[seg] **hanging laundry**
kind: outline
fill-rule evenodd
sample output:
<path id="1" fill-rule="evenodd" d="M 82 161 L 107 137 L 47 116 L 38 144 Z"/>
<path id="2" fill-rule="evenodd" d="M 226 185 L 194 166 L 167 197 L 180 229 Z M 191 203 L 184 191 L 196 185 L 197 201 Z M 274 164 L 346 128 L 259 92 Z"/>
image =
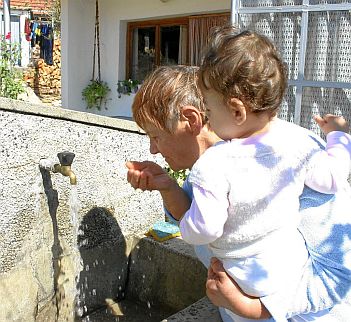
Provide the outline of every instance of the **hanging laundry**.
<path id="1" fill-rule="evenodd" d="M 31 41 L 31 28 L 30 24 L 32 23 L 30 21 L 27 17 L 25 20 L 24 31 L 25 37 L 27 41 Z"/>
<path id="2" fill-rule="evenodd" d="M 36 30 L 38 26 L 38 22 L 34 21 L 33 21 L 30 26 L 31 26 L 31 47 L 35 47 L 36 41 Z"/>
<path id="3" fill-rule="evenodd" d="M 34 43 L 39 44 L 40 42 L 41 32 L 42 26 L 39 22 L 38 24 L 37 22 L 36 27 L 34 31 L 36 39 L 36 42 Z"/>
<path id="4" fill-rule="evenodd" d="M 44 59 L 45 63 L 49 65 L 53 65 L 53 58 L 54 36 L 53 28 L 51 23 L 44 22 L 35 20 L 30 22 L 28 19 L 28 25 L 26 19 L 25 26 L 26 39 L 31 42 L 31 48 L 36 47 L 37 44 L 40 49 L 40 58 Z"/>
<path id="5" fill-rule="evenodd" d="M 42 24 L 40 30 L 40 57 L 43 58 L 46 64 L 51 65 L 53 64 L 53 55 L 54 35 L 52 26 L 47 24 Z"/>

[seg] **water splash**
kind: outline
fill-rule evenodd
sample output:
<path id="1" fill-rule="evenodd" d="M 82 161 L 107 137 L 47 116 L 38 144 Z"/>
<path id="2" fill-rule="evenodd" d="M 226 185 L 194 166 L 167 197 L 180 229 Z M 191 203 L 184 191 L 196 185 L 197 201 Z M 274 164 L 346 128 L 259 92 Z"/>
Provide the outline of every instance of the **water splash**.
<path id="1" fill-rule="evenodd" d="M 76 185 L 72 185 L 71 188 L 71 190 L 69 202 L 70 208 L 71 222 L 73 226 L 75 235 L 76 237 L 78 234 L 79 226 L 79 222 L 78 213 L 81 207 L 80 202 L 78 196 L 78 192 L 77 187 Z"/>
<path id="2" fill-rule="evenodd" d="M 41 159 L 40 159 L 39 163 L 39 167 L 49 171 L 53 171 L 54 167 L 54 166 L 57 162 L 47 159 L 43 158 Z"/>
<path id="3" fill-rule="evenodd" d="M 75 298 L 76 315 L 81 316 L 85 313 L 86 308 L 82 306 L 80 302 L 80 290 L 76 286 L 78 282 L 80 273 L 82 266 L 81 258 L 80 258 L 78 245 L 77 240 L 78 234 L 80 233 L 79 226 L 79 212 L 81 205 L 78 196 L 78 191 L 76 185 L 72 185 L 69 199 L 70 217 L 72 226 L 73 240 L 72 253 L 73 257 L 74 277 L 73 293 Z"/>
<path id="4" fill-rule="evenodd" d="M 41 173 L 39 172 L 35 178 L 34 183 L 32 187 L 31 193 L 34 195 L 34 214 L 38 217 L 40 213 L 41 201 L 40 203 L 41 195 L 41 194 L 43 190 L 43 185 Z"/>

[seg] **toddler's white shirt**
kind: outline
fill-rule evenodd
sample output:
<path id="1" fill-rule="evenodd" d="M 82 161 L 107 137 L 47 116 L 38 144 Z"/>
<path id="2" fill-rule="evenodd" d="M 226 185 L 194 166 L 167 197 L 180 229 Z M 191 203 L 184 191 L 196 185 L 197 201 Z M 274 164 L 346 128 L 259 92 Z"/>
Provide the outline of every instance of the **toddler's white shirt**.
<path id="1" fill-rule="evenodd" d="M 236 281 L 245 293 L 258 297 L 266 296 L 278 290 L 287 278 L 298 282 L 308 258 L 308 255 L 304 240 L 297 228 L 300 221 L 299 198 L 305 185 L 324 193 L 333 193 L 347 185 L 346 176 L 350 167 L 351 137 L 343 132 L 333 132 L 328 135 L 326 151 L 314 142 L 315 135 L 303 128 L 277 119 L 272 122 L 268 132 L 244 139 L 237 139 L 226 142 L 221 142 L 206 151 L 195 164 L 189 176 L 189 181 L 193 186 L 194 197 L 190 208 L 180 222 L 180 230 L 183 238 L 186 242 L 197 245 L 208 244 L 214 255 L 222 260 L 225 269 Z"/>

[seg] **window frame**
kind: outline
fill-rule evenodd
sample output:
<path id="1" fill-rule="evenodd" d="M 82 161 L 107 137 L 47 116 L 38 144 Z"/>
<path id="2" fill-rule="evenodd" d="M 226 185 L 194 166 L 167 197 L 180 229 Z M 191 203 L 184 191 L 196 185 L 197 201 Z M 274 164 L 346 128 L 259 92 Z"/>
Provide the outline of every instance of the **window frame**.
<path id="1" fill-rule="evenodd" d="M 130 66 L 132 58 L 133 34 L 134 29 L 139 28 L 151 27 L 155 27 L 155 50 L 156 54 L 155 57 L 155 65 L 158 66 L 160 65 L 160 33 L 161 27 L 178 26 L 186 26 L 188 31 L 188 40 L 186 46 L 186 50 L 187 56 L 186 60 L 189 61 L 189 16 L 184 16 L 182 17 L 176 17 L 172 18 L 160 19 L 141 21 L 133 21 L 127 23 L 127 35 L 126 58 L 126 68 L 125 72 L 126 74 L 126 78 L 130 78 L 131 74 L 131 66 Z"/>

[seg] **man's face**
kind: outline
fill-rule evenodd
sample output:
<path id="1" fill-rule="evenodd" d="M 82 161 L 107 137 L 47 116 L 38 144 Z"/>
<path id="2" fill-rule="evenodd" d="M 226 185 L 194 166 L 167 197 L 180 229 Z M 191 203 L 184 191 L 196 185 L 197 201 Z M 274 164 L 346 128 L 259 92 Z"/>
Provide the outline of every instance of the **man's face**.
<path id="1" fill-rule="evenodd" d="M 174 133 L 168 133 L 167 131 L 159 129 L 151 125 L 144 129 L 150 139 L 150 153 L 155 154 L 160 153 L 171 168 L 176 171 L 183 169 L 191 168 L 193 164 L 197 159 L 194 155 L 194 151 L 196 151 L 196 148 L 194 138 L 186 129 L 186 128 L 182 122 L 179 122 L 178 126 Z"/>

